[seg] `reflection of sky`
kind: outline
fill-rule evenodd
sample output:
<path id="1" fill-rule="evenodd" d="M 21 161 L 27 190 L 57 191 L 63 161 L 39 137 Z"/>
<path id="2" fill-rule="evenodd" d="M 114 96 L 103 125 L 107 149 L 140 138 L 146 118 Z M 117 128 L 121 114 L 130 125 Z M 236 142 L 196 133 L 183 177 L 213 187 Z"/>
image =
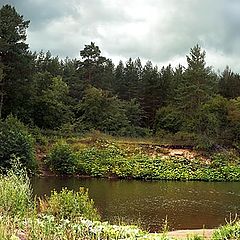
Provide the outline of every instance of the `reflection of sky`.
<path id="1" fill-rule="evenodd" d="M 203 228 L 212 228 L 225 223 L 225 218 L 229 218 L 230 213 L 234 214 L 236 213 L 240 214 L 240 183 L 236 182 L 221 183 L 193 182 L 170 182 L 164 181 L 154 182 L 93 179 L 59 178 L 52 177 L 36 179 L 33 181 L 35 193 L 42 194 L 49 193 L 52 188 L 59 190 L 65 186 L 71 189 L 78 190 L 80 186 L 88 187 L 90 195 L 94 200 L 104 219 L 117 222 L 122 221 L 129 223 L 139 223 L 147 229 L 158 230 L 166 217 L 171 228 L 180 229 Z"/>

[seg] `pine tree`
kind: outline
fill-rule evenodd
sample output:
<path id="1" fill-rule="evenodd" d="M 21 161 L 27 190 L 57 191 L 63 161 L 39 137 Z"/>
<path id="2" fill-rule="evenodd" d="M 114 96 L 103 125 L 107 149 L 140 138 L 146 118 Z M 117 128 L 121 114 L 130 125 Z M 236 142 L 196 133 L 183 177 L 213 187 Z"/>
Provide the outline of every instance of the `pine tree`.
<path id="1" fill-rule="evenodd" d="M 161 92 L 160 75 L 158 71 L 157 67 L 153 67 L 152 63 L 149 60 L 145 65 L 143 69 L 142 79 L 141 86 L 141 94 L 140 103 L 145 113 L 144 115 L 143 122 L 144 120 L 144 125 L 148 127 L 152 127 L 153 125 L 156 111 L 160 106 L 159 107 L 161 100 Z"/>
<path id="2" fill-rule="evenodd" d="M 119 96 L 119 98 L 124 99 L 126 91 L 127 92 L 128 87 L 126 82 L 125 81 L 125 72 L 124 65 L 122 61 L 119 61 L 119 63 L 115 69 L 114 73 L 113 86 L 113 92 Z"/>
<path id="3" fill-rule="evenodd" d="M 211 98 L 211 96 L 215 94 L 216 90 L 216 77 L 213 73 L 210 67 L 206 67 L 205 56 L 205 51 L 202 51 L 198 44 L 191 49 L 190 54 L 187 58 L 188 67 L 187 68 L 183 75 L 183 79 L 179 84 L 177 91 L 176 100 L 178 108 L 182 111 L 184 115 L 191 118 L 201 105 Z"/>
<path id="4" fill-rule="evenodd" d="M 17 13 L 14 7 L 8 5 L 4 5 L 0 10 L 0 63 L 2 67 L 3 71 L 1 78 L 1 103 L 4 107 L 0 110 L 7 114 L 14 110 L 17 114 L 23 106 L 22 102 L 23 100 L 23 95 L 27 94 L 26 87 L 31 71 L 32 56 L 28 51 L 28 45 L 25 43 L 26 39 L 26 31 L 29 25 L 29 21 L 25 21 L 22 16 Z"/>
<path id="5" fill-rule="evenodd" d="M 227 66 L 225 70 L 223 72 L 220 78 L 219 83 L 219 93 L 223 96 L 229 99 L 234 98 L 236 98 L 240 96 L 240 75 L 232 72 L 232 70 Z"/>

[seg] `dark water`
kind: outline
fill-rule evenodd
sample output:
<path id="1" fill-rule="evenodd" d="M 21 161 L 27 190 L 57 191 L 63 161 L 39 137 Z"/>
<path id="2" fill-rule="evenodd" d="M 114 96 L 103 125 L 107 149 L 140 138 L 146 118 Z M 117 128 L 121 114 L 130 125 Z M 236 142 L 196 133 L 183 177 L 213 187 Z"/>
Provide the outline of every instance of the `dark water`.
<path id="1" fill-rule="evenodd" d="M 217 182 L 213 183 L 201 182 L 186 182 L 156 181 L 156 182 L 118 180 L 95 179 L 64 178 L 58 177 L 48 177 L 44 178 L 36 178 L 32 179 L 34 193 L 38 195 L 49 194 L 52 189 L 60 190 L 63 186 L 77 191 L 81 185 L 89 190 L 90 197 L 94 199 L 96 206 L 101 214 L 103 220 L 107 220 L 115 223 L 119 220 L 129 223 L 138 223 L 144 228 L 153 231 L 159 230 L 167 216 L 168 223 L 171 229 L 192 229 L 205 227 L 206 228 L 213 228 L 225 223 L 225 218 L 228 219 L 231 213 L 233 215 L 237 213 L 240 217 L 240 182 L 228 183 Z"/>

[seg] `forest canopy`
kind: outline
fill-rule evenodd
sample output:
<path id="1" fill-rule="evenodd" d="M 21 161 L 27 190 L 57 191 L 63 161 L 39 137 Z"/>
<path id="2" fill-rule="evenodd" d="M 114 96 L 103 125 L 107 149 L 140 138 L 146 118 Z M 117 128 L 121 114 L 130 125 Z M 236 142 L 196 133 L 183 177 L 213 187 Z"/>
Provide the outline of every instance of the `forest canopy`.
<path id="1" fill-rule="evenodd" d="M 121 136 L 145 136 L 150 134 L 161 137 L 166 136 L 172 136 L 194 140 L 198 147 L 211 147 L 221 145 L 239 146 L 240 140 L 240 73 L 235 73 L 228 67 L 221 73 L 217 73 L 206 64 L 206 52 L 197 44 L 191 48 L 187 57 L 187 67 L 180 65 L 174 68 L 170 65 L 159 68 L 148 61 L 143 65 L 140 58 L 130 59 L 126 62 L 121 61 L 115 66 L 112 60 L 102 56 L 101 51 L 94 42 L 84 46 L 80 51 L 79 59 L 61 58 L 54 56 L 49 52 L 31 52 L 27 43 L 27 31 L 30 21 L 26 20 L 11 5 L 4 5 L 0 10 L 0 118 L 4 119 L 11 114 L 27 125 L 45 130 L 67 130 L 73 133 L 83 133 L 94 129 L 109 134 Z"/>

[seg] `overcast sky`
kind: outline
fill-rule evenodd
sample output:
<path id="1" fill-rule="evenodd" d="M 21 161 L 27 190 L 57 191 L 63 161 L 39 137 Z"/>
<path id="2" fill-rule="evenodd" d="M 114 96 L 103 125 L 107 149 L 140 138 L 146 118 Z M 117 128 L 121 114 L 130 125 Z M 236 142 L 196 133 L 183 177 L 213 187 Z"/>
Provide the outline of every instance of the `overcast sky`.
<path id="1" fill-rule="evenodd" d="M 139 57 L 143 60 L 149 60 L 160 66 L 172 63 L 175 67 L 177 63 L 186 64 L 185 56 L 195 44 L 199 43 L 207 51 L 207 64 L 213 66 L 215 70 L 223 70 L 227 64 L 235 71 L 240 71 L 240 0 L 234 0 L 0 0 L 0 4 L 13 4 L 19 13 L 23 15 L 25 19 L 31 21 L 28 31 L 28 42 L 32 51 L 49 50 L 54 54 L 64 58 L 68 56 L 72 58 L 79 57 L 79 51 L 92 41 L 100 47 L 103 55 L 112 59 L 116 64 L 121 58 L 124 62 L 130 57 L 134 58 Z"/>

